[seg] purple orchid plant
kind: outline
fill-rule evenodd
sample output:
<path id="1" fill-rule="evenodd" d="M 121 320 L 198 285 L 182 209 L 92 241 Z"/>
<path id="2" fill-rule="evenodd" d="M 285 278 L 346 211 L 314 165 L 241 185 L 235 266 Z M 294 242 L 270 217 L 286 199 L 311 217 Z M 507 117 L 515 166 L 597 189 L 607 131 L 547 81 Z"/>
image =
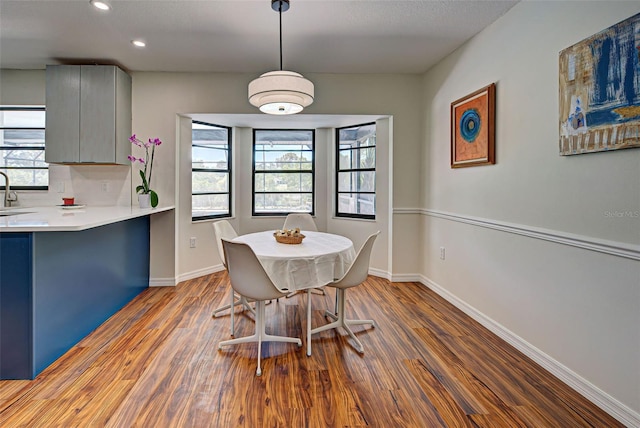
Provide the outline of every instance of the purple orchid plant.
<path id="1" fill-rule="evenodd" d="M 158 206 L 158 196 L 156 192 L 151 189 L 151 184 L 153 163 L 156 147 L 163 143 L 159 138 L 149 139 L 145 142 L 137 138 L 135 133 L 128 139 L 132 144 L 145 149 L 145 157 L 136 158 L 135 156 L 129 155 L 128 159 L 134 164 L 138 163 L 144 166 L 139 172 L 142 180 L 142 184 L 136 187 L 136 192 L 140 194 L 149 194 L 152 208 Z"/>

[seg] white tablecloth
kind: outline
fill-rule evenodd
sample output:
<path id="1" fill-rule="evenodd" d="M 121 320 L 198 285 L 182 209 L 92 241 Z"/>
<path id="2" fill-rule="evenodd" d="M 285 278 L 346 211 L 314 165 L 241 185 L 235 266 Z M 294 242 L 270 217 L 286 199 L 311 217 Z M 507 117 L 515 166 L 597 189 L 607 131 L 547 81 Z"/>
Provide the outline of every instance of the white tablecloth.
<path id="1" fill-rule="evenodd" d="M 343 276 L 355 258 L 356 254 L 353 244 L 348 238 L 337 235 L 319 232 L 303 231 L 305 238 L 301 244 L 282 244 L 277 242 L 273 235 L 274 231 L 265 231 L 236 237 L 233 241 L 247 243 L 257 256 L 270 278 L 279 289 L 291 291 L 306 289 L 325 285 Z"/>

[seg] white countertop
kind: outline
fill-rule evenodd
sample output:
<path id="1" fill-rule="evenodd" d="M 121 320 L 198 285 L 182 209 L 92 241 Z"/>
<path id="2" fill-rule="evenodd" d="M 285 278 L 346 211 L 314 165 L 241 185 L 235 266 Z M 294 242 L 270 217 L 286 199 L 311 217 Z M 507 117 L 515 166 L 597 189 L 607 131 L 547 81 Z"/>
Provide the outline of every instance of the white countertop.
<path id="1" fill-rule="evenodd" d="M 175 206 L 159 206 L 155 208 L 143 209 L 136 206 L 100 206 L 72 207 L 51 206 L 47 207 L 25 207 L 0 209 L 0 232 L 44 232 L 67 231 L 79 231 L 144 216 L 172 210 Z M 2 215 L 9 213 L 13 215 Z"/>

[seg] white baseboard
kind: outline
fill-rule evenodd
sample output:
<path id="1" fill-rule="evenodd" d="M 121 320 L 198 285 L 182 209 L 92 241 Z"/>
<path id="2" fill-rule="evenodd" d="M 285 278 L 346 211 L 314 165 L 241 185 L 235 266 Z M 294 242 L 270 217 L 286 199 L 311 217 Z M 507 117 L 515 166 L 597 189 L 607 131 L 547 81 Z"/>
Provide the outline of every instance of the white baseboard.
<path id="1" fill-rule="evenodd" d="M 409 278 L 419 277 L 416 281 L 429 288 L 462 311 L 537 363 L 559 379 L 626 426 L 631 427 L 640 427 L 640 414 L 619 401 L 565 366 L 521 338 L 503 326 L 479 311 L 425 276 L 403 274 L 405 275 L 394 275 L 394 279 L 399 276 L 400 282 L 409 282 Z"/>
<path id="2" fill-rule="evenodd" d="M 225 269 L 223 265 L 219 264 L 205 268 L 185 273 L 178 276 L 177 281 L 178 279 L 177 283 L 192 279 L 207 275 L 221 271 Z"/>
<path id="3" fill-rule="evenodd" d="M 392 277 L 391 281 L 394 282 L 421 282 L 422 284 L 422 276 L 418 274 L 393 274 Z"/>
<path id="4" fill-rule="evenodd" d="M 225 269 L 223 265 L 219 263 L 219 265 L 212 266 L 205 268 L 189 272 L 182 274 L 177 277 L 173 278 L 150 278 L 149 283 L 149 287 L 170 286 L 174 286 L 183 281 L 189 280 L 221 271 Z"/>
<path id="5" fill-rule="evenodd" d="M 368 273 L 371 275 L 389 280 L 391 280 L 392 276 L 389 272 L 374 268 L 369 268 Z"/>
<path id="6" fill-rule="evenodd" d="M 169 278 L 150 278 L 149 281 L 149 287 L 174 286 L 178 283 L 177 282 L 176 279 L 172 277 Z"/>

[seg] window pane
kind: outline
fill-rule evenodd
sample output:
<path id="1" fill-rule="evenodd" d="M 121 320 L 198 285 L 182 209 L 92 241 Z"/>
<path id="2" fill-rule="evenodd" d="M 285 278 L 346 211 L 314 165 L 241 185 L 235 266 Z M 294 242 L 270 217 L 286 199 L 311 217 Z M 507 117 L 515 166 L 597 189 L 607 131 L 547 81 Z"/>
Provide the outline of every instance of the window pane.
<path id="1" fill-rule="evenodd" d="M 0 160 L 0 168 L 9 167 L 40 168 L 46 168 L 48 164 L 44 162 L 44 150 L 0 150 L 1 157 Z"/>
<path id="2" fill-rule="evenodd" d="M 21 186 L 33 187 L 36 186 L 48 186 L 48 169 L 40 170 L 31 169 L 27 170 L 19 170 L 12 169 L 4 171 L 9 177 L 11 189 Z M 0 187 L 4 188 L 5 185 L 4 180 L 0 179 Z"/>
<path id="3" fill-rule="evenodd" d="M 307 151 L 268 151 L 256 150 L 255 163 L 256 170 L 312 170 L 312 153 Z"/>
<path id="4" fill-rule="evenodd" d="M 45 111 L 44 107 L 33 110 L 7 107 L 2 106 L 0 110 L 0 169 L 9 175 L 11 187 L 21 188 L 48 187 L 48 164 L 44 162 L 45 132 Z M 4 187 L 4 182 L 0 182 L 0 187 Z M 5 128 L 20 128 L 18 129 L 3 129 Z"/>
<path id="5" fill-rule="evenodd" d="M 228 169 L 228 150 L 215 147 L 198 146 L 200 147 L 192 146 L 192 168 L 219 169 Z"/>
<path id="6" fill-rule="evenodd" d="M 44 148 L 45 138 L 45 130 L 26 130 L 0 130 L 0 146 L 12 147 L 23 146 L 35 146 Z"/>
<path id="7" fill-rule="evenodd" d="M 255 137 L 256 148 L 261 145 L 268 146 L 272 144 L 281 143 L 311 142 L 313 139 L 313 131 L 309 130 L 286 130 L 274 129 L 272 130 L 256 130 Z"/>
<path id="8" fill-rule="evenodd" d="M 311 212 L 313 197 L 311 193 L 299 194 L 273 194 L 268 193 L 264 194 L 255 194 L 254 199 L 255 213 L 284 212 Z"/>
<path id="9" fill-rule="evenodd" d="M 350 150 L 339 151 L 339 169 L 351 169 L 352 167 L 354 156 L 354 151 Z"/>
<path id="10" fill-rule="evenodd" d="M 5 128 L 45 128 L 45 109 L 44 108 L 37 110 L 0 110 L 0 127 Z"/>
<path id="11" fill-rule="evenodd" d="M 222 145 L 226 146 L 228 141 L 229 129 L 224 127 L 218 127 L 213 125 L 205 124 L 193 123 L 192 128 L 192 144 L 207 144 Z"/>
<path id="12" fill-rule="evenodd" d="M 356 168 L 363 168 L 361 169 L 370 168 L 375 168 L 376 156 L 376 152 L 375 148 L 368 148 L 362 149 L 357 151 L 359 155 L 359 163 Z"/>
<path id="13" fill-rule="evenodd" d="M 376 127 L 375 123 L 360 125 L 338 129 L 337 134 L 337 155 L 338 159 L 337 174 L 337 200 L 336 215 L 347 214 L 351 216 L 365 216 L 369 218 L 375 215 L 375 197 L 376 139 Z"/>
<path id="14" fill-rule="evenodd" d="M 309 173 L 294 174 L 288 173 L 255 173 L 255 192 L 312 192 L 312 175 Z"/>
<path id="15" fill-rule="evenodd" d="M 369 171 L 362 172 L 358 172 L 338 173 L 338 191 L 345 192 L 343 191 L 364 192 L 375 192 L 375 172 Z"/>
<path id="16" fill-rule="evenodd" d="M 228 173 L 207 172 L 195 171 L 192 174 L 192 193 L 211 192 L 228 192 L 229 188 Z"/>
<path id="17" fill-rule="evenodd" d="M 338 135 L 340 149 L 353 147 L 351 148 L 360 147 L 375 146 L 376 142 L 376 128 L 374 123 L 360 126 L 340 129 Z"/>
<path id="18" fill-rule="evenodd" d="M 375 168 L 375 157 L 376 151 L 375 147 L 368 147 L 368 148 L 349 150 L 344 150 L 340 151 L 340 158 L 339 169 L 356 169 Z"/>
<path id="19" fill-rule="evenodd" d="M 313 212 L 314 148 L 314 130 L 278 130 L 254 130 L 254 137 L 254 209 L 254 213 L 261 214 L 272 212 L 280 213 L 291 212 Z M 285 171 L 298 171 L 301 173 L 283 172 Z"/>
<path id="20" fill-rule="evenodd" d="M 364 194 L 353 193 L 349 194 L 338 194 L 338 209 L 340 213 L 370 215 L 375 215 L 375 194 Z"/>
<path id="21" fill-rule="evenodd" d="M 218 215 L 229 214 L 229 197 L 227 193 L 223 195 L 192 195 L 192 217 L 204 217 Z"/>
<path id="22" fill-rule="evenodd" d="M 231 169 L 231 128 L 193 121 L 192 127 L 192 218 L 194 219 L 225 215 L 230 215 L 231 209 L 230 205 L 231 197 L 230 193 Z M 206 193 L 224 193 L 212 195 Z"/>

